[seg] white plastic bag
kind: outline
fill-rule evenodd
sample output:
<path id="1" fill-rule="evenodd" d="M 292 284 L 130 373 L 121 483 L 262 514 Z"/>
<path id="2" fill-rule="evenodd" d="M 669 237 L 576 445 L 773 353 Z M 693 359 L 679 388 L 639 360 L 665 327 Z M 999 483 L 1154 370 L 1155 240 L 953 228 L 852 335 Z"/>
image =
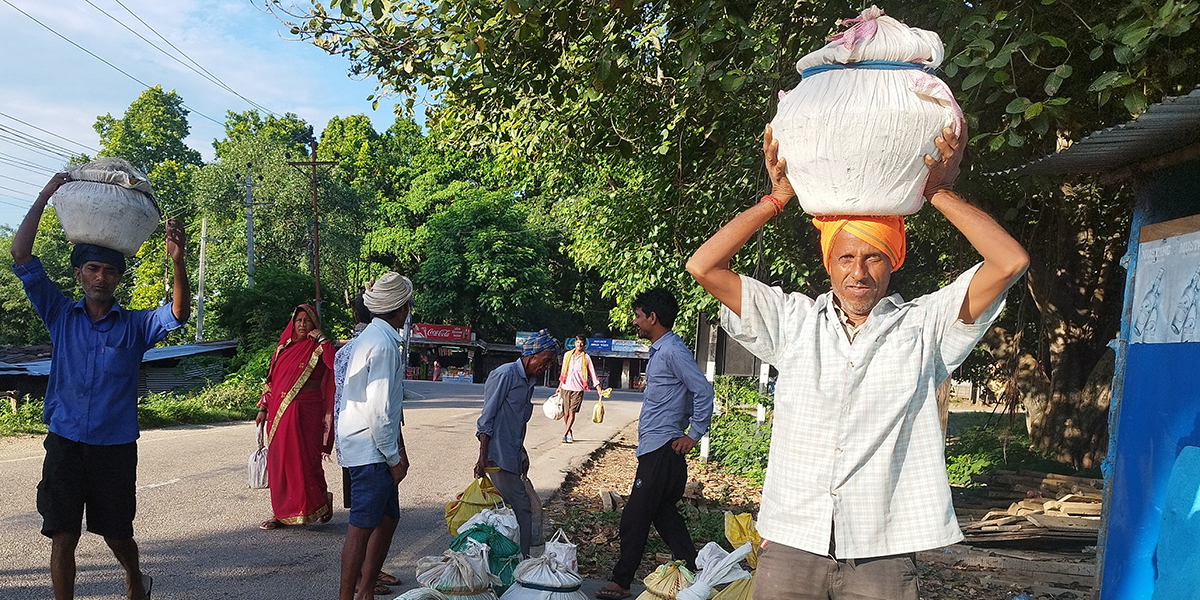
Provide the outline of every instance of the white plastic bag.
<path id="1" fill-rule="evenodd" d="M 520 563 L 514 571 L 514 584 L 501 596 L 501 600 L 586 600 L 587 596 L 581 592 L 582 578 L 562 563 L 552 554 L 544 554 L 540 557 L 528 559 Z"/>
<path id="2" fill-rule="evenodd" d="M 578 573 L 577 550 L 576 545 L 570 542 L 564 531 L 560 528 L 550 540 L 545 543 L 544 551 L 544 555 L 555 555 L 560 562 L 573 573 Z"/>
<path id="3" fill-rule="evenodd" d="M 747 542 L 732 552 L 727 552 L 715 542 L 710 542 L 701 549 L 696 559 L 698 570 L 694 582 L 677 592 L 675 600 L 706 600 L 715 586 L 743 579 L 749 579 L 752 575 L 740 567 L 739 562 L 748 555 L 752 548 L 751 544 Z"/>
<path id="4" fill-rule="evenodd" d="M 134 256 L 142 244 L 157 228 L 162 218 L 161 213 L 145 175 L 121 158 L 102 158 L 70 170 L 71 181 L 60 186 L 53 196 L 54 209 L 67 239 L 73 243 L 90 243 L 120 251 L 126 256 Z"/>
<path id="5" fill-rule="evenodd" d="M 485 509 L 469 518 L 466 522 L 457 529 L 458 534 L 465 532 L 475 525 L 480 523 L 490 525 L 503 535 L 513 541 L 519 543 L 519 526 L 513 509 L 508 507 L 502 507 L 494 509 Z"/>
<path id="6" fill-rule="evenodd" d="M 560 396 L 558 390 L 543 403 L 542 408 L 544 415 L 548 418 L 556 420 L 563 418 L 564 413 Z"/>
<path id="7" fill-rule="evenodd" d="M 441 556 L 431 556 L 420 559 L 417 566 L 416 578 L 421 585 L 434 589 L 452 598 L 462 598 L 472 600 L 495 600 L 496 596 L 491 586 L 500 584 L 500 580 L 488 570 L 488 546 L 470 539 L 467 549 L 461 552 L 448 550 Z"/>
<path id="8" fill-rule="evenodd" d="M 268 487 L 268 479 L 266 462 L 268 449 L 264 446 L 264 424 L 257 425 L 257 438 L 258 448 L 250 454 L 248 461 L 248 484 L 251 489 L 262 489 Z"/>
<path id="9" fill-rule="evenodd" d="M 447 596 L 433 589 L 425 587 L 416 587 L 398 596 L 396 600 L 449 600 Z"/>
<path id="10" fill-rule="evenodd" d="M 934 141 L 946 126 L 963 135 L 963 117 L 950 89 L 938 77 L 919 69 L 838 68 L 823 72 L 808 72 L 796 87 L 781 98 L 771 127 L 802 209 L 813 215 L 905 215 L 917 212 L 923 204 L 923 191 L 928 172 L 922 157 L 927 154 L 938 157 Z M 889 61 L 934 69 L 942 63 L 944 48 L 937 33 L 908 27 L 873 6 L 851 21 L 855 26 L 824 47 L 799 59 L 797 71 L 829 65 L 860 64 L 864 61 Z"/>

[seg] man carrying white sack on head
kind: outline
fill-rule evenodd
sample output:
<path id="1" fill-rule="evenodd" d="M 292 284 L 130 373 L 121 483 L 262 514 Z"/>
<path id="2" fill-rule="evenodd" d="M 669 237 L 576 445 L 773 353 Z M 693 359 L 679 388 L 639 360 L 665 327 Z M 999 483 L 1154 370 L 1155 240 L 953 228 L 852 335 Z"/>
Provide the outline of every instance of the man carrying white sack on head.
<path id="1" fill-rule="evenodd" d="M 784 291 L 730 271 L 729 262 L 736 252 L 795 195 L 769 126 L 764 137 L 765 160 L 773 192 L 724 226 L 691 257 L 686 268 L 722 305 L 721 323 L 733 338 L 781 373 L 776 387 L 774 429 L 757 528 L 763 539 L 755 580 L 754 600 L 852 598 L 918 599 L 915 552 L 950 545 L 963 539 L 954 513 L 944 464 L 944 442 L 934 391 L 967 356 L 998 315 L 1007 289 L 1023 274 L 1029 259 L 1022 247 L 988 215 L 964 201 L 949 188 L 957 175 L 962 143 L 948 127 L 935 142 L 942 159 L 924 158 L 930 172 L 923 194 L 971 243 L 984 260 L 944 288 L 911 301 L 887 293 L 890 276 L 905 260 L 905 237 L 902 217 L 815 217 L 824 262 L 833 290 L 814 298 Z"/>

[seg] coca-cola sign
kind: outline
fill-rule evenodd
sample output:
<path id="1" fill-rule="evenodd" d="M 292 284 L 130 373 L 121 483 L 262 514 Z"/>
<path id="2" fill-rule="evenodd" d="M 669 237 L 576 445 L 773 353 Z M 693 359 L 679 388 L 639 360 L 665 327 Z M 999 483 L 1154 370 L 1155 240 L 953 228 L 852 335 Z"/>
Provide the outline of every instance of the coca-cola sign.
<path id="1" fill-rule="evenodd" d="M 469 327 L 465 326 L 442 325 L 417 323 L 412 325 L 412 332 L 415 337 L 421 337 L 431 339 L 455 341 L 469 341 L 471 335 Z"/>

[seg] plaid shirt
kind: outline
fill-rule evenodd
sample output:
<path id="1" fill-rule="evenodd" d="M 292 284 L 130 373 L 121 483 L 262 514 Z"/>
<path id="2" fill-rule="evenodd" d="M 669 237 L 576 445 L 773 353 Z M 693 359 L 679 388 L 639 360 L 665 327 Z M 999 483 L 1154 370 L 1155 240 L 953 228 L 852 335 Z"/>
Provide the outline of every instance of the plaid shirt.
<path id="1" fill-rule="evenodd" d="M 762 538 L 819 555 L 830 554 L 831 542 L 837 558 L 851 559 L 897 555 L 948 545 L 963 540 L 951 501 L 944 460 L 944 443 L 934 390 L 969 354 L 1003 308 L 1003 295 L 972 325 L 963 324 L 957 317 L 976 266 L 940 291 L 906 302 L 897 294 L 880 300 L 851 345 L 833 308 L 831 291 L 814 299 L 742 277 L 741 318 L 723 306 L 721 317 L 724 328 L 751 352 L 778 368 L 773 433 L 758 525 Z"/>

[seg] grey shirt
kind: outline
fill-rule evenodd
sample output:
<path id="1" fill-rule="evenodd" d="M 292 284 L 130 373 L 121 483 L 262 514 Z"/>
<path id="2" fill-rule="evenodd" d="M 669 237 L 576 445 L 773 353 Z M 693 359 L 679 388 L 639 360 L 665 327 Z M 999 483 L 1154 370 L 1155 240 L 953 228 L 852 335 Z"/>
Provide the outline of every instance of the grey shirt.
<path id="1" fill-rule="evenodd" d="M 639 419 L 637 457 L 653 452 L 672 440 L 687 435 L 697 441 L 709 430 L 714 400 L 714 388 L 700 370 L 690 350 L 674 332 L 669 331 L 651 345 L 646 374 L 646 384 Z"/>
<path id="2" fill-rule="evenodd" d="M 483 407 L 477 423 L 477 435 L 486 434 L 490 436 L 488 447 L 488 459 L 505 471 L 520 474 L 521 455 L 528 424 L 533 412 L 532 396 L 535 378 L 526 374 L 523 362 L 519 359 L 514 362 L 505 364 L 492 371 L 485 382 Z"/>

